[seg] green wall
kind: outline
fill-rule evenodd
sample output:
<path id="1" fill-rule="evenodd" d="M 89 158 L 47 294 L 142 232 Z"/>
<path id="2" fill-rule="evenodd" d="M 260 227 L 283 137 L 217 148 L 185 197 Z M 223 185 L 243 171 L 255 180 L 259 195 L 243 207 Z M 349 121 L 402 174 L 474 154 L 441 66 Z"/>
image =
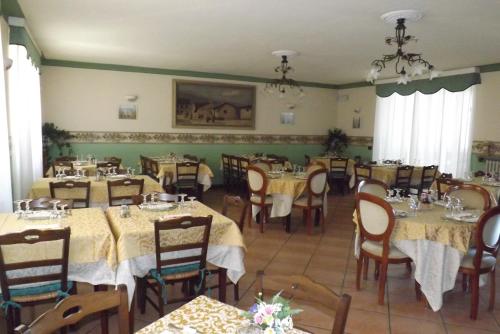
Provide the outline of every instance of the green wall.
<path id="1" fill-rule="evenodd" d="M 200 158 L 205 158 L 215 176 L 213 182 L 215 184 L 221 184 L 222 182 L 220 167 L 220 158 L 222 153 L 237 155 L 257 152 L 270 153 L 287 156 L 292 163 L 304 165 L 304 153 L 313 156 L 322 153 L 324 149 L 323 145 L 293 144 L 286 145 L 280 144 L 260 144 L 256 145 L 246 144 L 146 144 L 77 144 L 72 144 L 73 152 L 80 155 L 95 154 L 97 158 L 102 158 L 105 156 L 116 156 L 122 158 L 124 166 L 136 167 L 136 171 L 139 172 L 139 155 L 167 155 L 170 151 L 180 155 L 185 154 L 197 155 Z M 55 153 L 55 149 L 50 151 Z"/>

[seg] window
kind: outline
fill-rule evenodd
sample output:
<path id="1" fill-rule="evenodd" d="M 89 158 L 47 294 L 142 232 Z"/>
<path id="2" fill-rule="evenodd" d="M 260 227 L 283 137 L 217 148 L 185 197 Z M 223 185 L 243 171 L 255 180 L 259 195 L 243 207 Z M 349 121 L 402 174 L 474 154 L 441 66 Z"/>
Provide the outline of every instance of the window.
<path id="1" fill-rule="evenodd" d="M 419 166 L 437 164 L 441 172 L 450 172 L 457 177 L 463 177 L 469 171 L 470 165 L 471 141 L 471 133 L 474 104 L 475 87 L 473 86 L 461 92 L 449 92 L 443 89 L 433 94 L 426 95 L 419 92 L 406 96 L 402 96 L 396 93 L 384 98 L 377 97 L 374 138 L 373 159 L 377 161 L 388 159 L 393 160 L 401 159 L 405 163 Z"/>

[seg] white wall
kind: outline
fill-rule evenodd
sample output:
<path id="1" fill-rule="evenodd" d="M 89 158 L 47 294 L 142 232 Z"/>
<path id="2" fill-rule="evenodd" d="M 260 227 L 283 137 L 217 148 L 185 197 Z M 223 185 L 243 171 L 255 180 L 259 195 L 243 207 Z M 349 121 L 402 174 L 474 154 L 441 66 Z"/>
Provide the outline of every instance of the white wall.
<path id="1" fill-rule="evenodd" d="M 374 126 L 374 119 L 376 103 L 375 87 L 362 87 L 360 88 L 344 89 L 338 91 L 339 99 L 337 107 L 337 126 L 343 129 L 349 136 L 373 136 Z M 481 73 L 482 84 L 476 86 L 476 110 L 474 118 L 473 131 L 473 140 L 500 141 L 500 72 Z M 352 129 L 352 119 L 356 108 L 361 108 L 361 129 Z"/>
<path id="2" fill-rule="evenodd" d="M 269 96 L 263 92 L 263 84 L 249 83 L 257 86 L 256 130 L 220 130 L 172 128 L 172 81 L 175 77 L 163 75 L 97 70 L 44 66 L 41 77 L 43 122 L 53 122 L 60 128 L 72 131 L 126 131 L 149 132 L 214 132 L 270 134 L 299 134 L 322 135 L 335 126 L 336 114 L 336 90 L 305 87 L 306 97 L 298 101 L 295 111 L 295 126 L 280 125 L 280 112 L 288 110 L 284 101 L 275 96 Z M 117 116 L 119 104 L 127 103 L 125 95 L 138 95 L 138 120 L 119 120 Z M 208 81 L 224 81 L 211 79 Z M 193 80 L 203 80 L 194 77 Z M 181 77 L 185 80 L 190 78 Z M 226 81 L 236 83 L 242 82 Z"/>

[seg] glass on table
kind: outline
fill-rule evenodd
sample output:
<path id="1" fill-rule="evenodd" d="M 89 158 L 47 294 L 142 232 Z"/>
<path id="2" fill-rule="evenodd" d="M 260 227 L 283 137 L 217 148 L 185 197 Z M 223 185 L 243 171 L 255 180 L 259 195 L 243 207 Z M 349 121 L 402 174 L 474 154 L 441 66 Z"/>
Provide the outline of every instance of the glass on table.
<path id="1" fill-rule="evenodd" d="M 412 195 L 408 200 L 408 204 L 411 211 L 411 215 L 415 217 L 417 215 L 417 211 L 420 203 L 416 197 Z"/>
<path id="2" fill-rule="evenodd" d="M 24 200 L 16 200 L 13 202 L 16 208 L 14 213 L 18 215 L 19 217 L 23 212 L 22 207 L 22 203 L 24 203 Z"/>
<path id="3" fill-rule="evenodd" d="M 142 204 L 145 205 L 147 204 L 147 198 L 148 194 L 146 193 L 141 194 L 142 198 L 143 196 L 143 200 Z"/>
<path id="4" fill-rule="evenodd" d="M 191 209 L 194 209 L 195 207 L 195 203 L 193 202 L 197 199 L 196 198 L 195 196 L 189 196 L 188 198 L 190 202 L 189 204 Z"/>
<path id="5" fill-rule="evenodd" d="M 181 198 L 180 205 L 179 203 L 180 208 L 184 208 L 185 206 L 185 197 L 188 195 L 184 193 L 179 194 L 177 195 L 181 197 Z"/>

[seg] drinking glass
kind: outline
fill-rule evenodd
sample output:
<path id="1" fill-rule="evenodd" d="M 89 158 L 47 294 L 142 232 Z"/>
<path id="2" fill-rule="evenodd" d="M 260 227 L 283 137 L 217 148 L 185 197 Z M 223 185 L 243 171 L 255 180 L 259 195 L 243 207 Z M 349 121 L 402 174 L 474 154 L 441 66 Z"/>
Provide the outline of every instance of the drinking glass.
<path id="1" fill-rule="evenodd" d="M 30 206 L 30 203 L 34 200 L 32 199 L 25 199 L 24 201 L 26 206 L 25 207 L 25 212 L 27 213 L 31 212 L 30 208 L 29 204 Z"/>
<path id="2" fill-rule="evenodd" d="M 189 204 L 191 209 L 194 209 L 195 207 L 194 199 L 195 201 L 196 199 L 196 197 L 194 196 L 189 196 L 188 198 L 190 202 Z"/>
<path id="3" fill-rule="evenodd" d="M 394 190 L 397 202 L 398 201 L 402 201 L 401 196 L 401 190 L 403 189 L 398 188 L 394 188 Z"/>
<path id="4" fill-rule="evenodd" d="M 411 211 L 411 215 L 415 217 L 417 214 L 417 210 L 419 205 L 418 199 L 415 199 L 413 196 L 409 198 L 408 203 L 409 207 Z"/>
<path id="5" fill-rule="evenodd" d="M 22 214 L 23 212 L 22 207 L 22 203 L 25 201 L 23 200 L 17 200 L 13 202 L 16 208 L 14 213 L 18 215 L 18 219 Z"/>
<path id="6" fill-rule="evenodd" d="M 184 193 L 180 194 L 177 195 L 181 197 L 181 201 L 179 205 L 182 208 L 186 207 L 185 206 L 185 197 L 188 195 Z"/>
<path id="7" fill-rule="evenodd" d="M 147 198 L 148 194 L 147 193 L 144 193 L 140 195 L 143 196 L 143 204 L 146 205 L 147 203 Z"/>

